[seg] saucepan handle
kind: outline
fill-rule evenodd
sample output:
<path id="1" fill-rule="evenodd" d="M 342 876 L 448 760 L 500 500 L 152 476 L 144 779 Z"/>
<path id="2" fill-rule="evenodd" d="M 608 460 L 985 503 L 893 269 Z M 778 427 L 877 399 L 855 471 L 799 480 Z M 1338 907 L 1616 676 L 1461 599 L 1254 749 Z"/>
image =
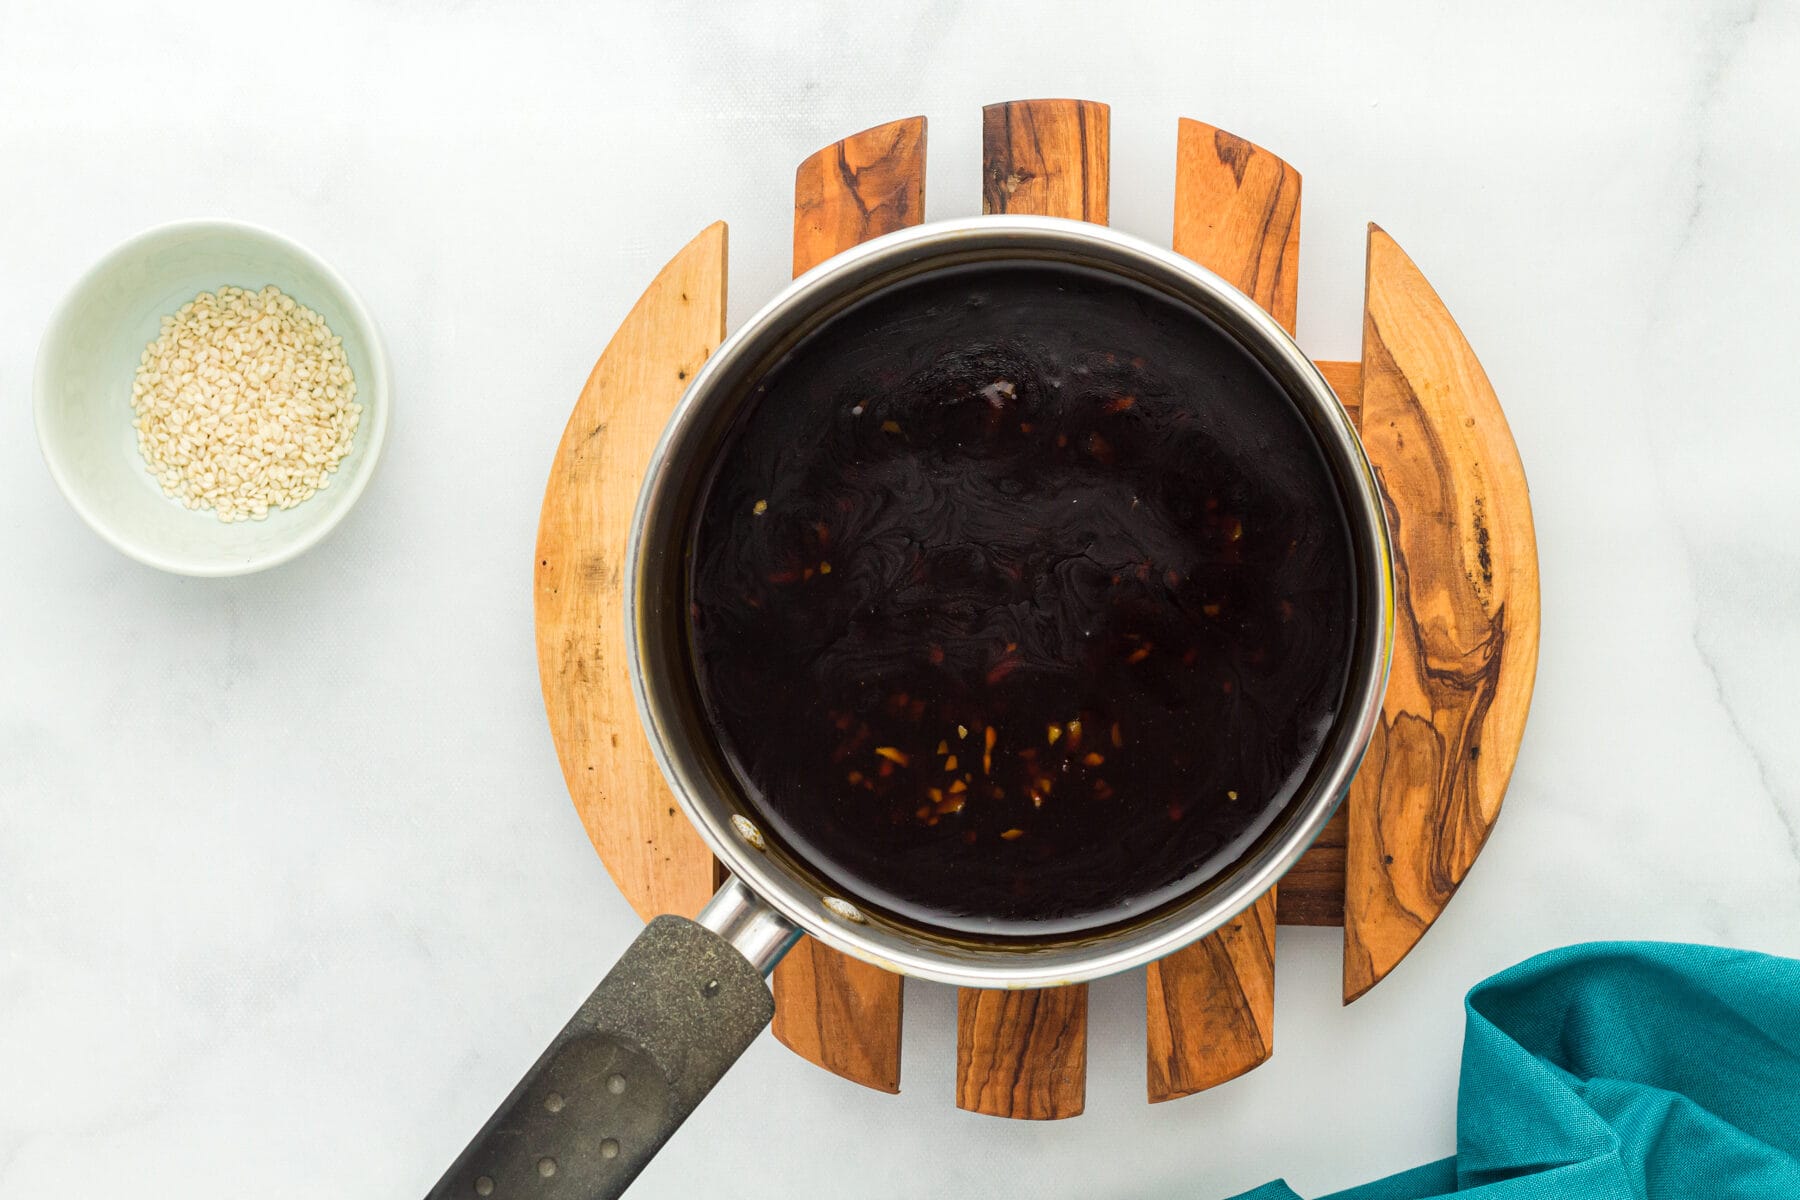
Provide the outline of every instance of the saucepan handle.
<path id="1" fill-rule="evenodd" d="M 647 926 L 436 1185 L 426 1199 L 577 1197 L 587 1200 L 618 1197 L 771 1020 L 775 1006 L 764 976 L 799 934 L 733 878 L 701 915 L 702 923 L 661 915 Z"/>

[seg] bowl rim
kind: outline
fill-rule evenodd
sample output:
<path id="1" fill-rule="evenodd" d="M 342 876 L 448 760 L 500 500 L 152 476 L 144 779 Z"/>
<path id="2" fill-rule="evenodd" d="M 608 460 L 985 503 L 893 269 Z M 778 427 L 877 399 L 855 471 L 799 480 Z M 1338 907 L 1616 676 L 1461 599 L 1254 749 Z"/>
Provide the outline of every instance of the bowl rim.
<path id="1" fill-rule="evenodd" d="M 301 242 L 262 225 L 232 218 L 198 217 L 158 223 L 116 243 L 98 257 L 69 286 L 51 312 L 38 343 L 33 372 L 33 421 L 41 455 L 60 493 L 86 525 L 109 545 L 133 560 L 159 570 L 188 577 L 219 578 L 251 574 L 289 562 L 314 547 L 336 529 L 355 506 L 374 473 L 386 439 L 391 393 L 390 365 L 379 325 L 356 289 L 325 258 Z M 347 318 L 363 334 L 371 378 L 357 380 L 366 419 L 357 429 L 362 461 L 341 481 L 348 496 L 328 516 L 301 528 L 270 551 L 241 561 L 211 562 L 163 553 L 157 547 L 120 535 L 88 503 L 62 467 L 61 455 L 46 427 L 50 407 L 48 361 L 51 342 L 61 334 L 79 298 L 106 276 L 126 254 L 148 243 L 180 234 L 222 232 L 241 235 L 272 244 L 310 265 L 344 297 Z"/>

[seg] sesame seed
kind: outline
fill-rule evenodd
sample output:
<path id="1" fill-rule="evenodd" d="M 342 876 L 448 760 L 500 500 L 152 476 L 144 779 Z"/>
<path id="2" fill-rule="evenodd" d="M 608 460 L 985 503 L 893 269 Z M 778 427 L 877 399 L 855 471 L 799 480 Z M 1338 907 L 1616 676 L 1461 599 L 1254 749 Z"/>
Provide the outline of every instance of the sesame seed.
<path id="1" fill-rule="evenodd" d="M 271 509 L 289 509 L 324 489 L 353 446 L 363 409 L 342 343 L 320 316 L 271 285 L 255 293 L 231 286 L 203 293 L 161 322 L 160 334 L 142 353 L 132 389 L 133 426 L 147 468 L 165 494 L 191 510 L 210 509 L 223 522 L 266 518 Z"/>

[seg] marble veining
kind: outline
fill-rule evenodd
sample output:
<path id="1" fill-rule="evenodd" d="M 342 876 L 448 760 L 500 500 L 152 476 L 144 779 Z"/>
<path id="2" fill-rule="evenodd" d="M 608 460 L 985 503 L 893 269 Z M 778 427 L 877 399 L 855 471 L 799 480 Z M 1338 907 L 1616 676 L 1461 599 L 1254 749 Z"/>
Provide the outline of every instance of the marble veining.
<path id="1" fill-rule="evenodd" d="M 1745 129 L 1739 113 L 1732 111 L 1735 70 L 1752 46 L 1765 5 L 1762 0 L 1746 3 L 1723 5 L 1700 14 L 1697 38 L 1701 49 L 1693 110 L 1694 147 L 1691 161 L 1690 203 L 1672 249 L 1661 294 L 1672 307 L 1683 300 L 1677 291 L 1684 270 L 1706 270 L 1704 237 L 1714 234 L 1721 218 L 1709 203 L 1709 186 Z M 1712 581 L 1706 574 L 1711 530 L 1699 528 L 1677 502 L 1671 505 L 1686 557 L 1702 595 L 1694 616 L 1692 644 L 1708 677 L 1710 689 L 1724 719 L 1754 771 L 1763 796 L 1780 829 L 1796 873 L 1800 873 L 1800 806 L 1778 768 L 1739 712 L 1727 665 L 1716 627 L 1721 615 L 1703 601 Z M 1652 338 L 1669 333 L 1669 311 L 1663 308 L 1652 313 Z M 1783 557 L 1791 579 L 1800 565 L 1792 549 Z M 1781 514 L 1759 514 L 1759 519 L 1781 520 Z M 1676 499 L 1672 485 L 1667 498 Z"/>
<path id="2" fill-rule="evenodd" d="M 1778 790 L 1770 766 L 1756 743 L 1746 732 L 1728 696 L 1718 667 L 1708 653 L 1701 633 L 1697 627 L 1693 643 L 1714 683 L 1717 701 L 1730 725 L 1731 730 L 1754 765 L 1761 787 L 1774 814 L 1785 832 L 1789 848 L 1795 859 L 1796 867 L 1800 870 L 1800 832 L 1796 828 L 1795 819 L 1789 810 L 1790 803 Z"/>
<path id="3" fill-rule="evenodd" d="M 529 558 L 549 459 L 582 379 L 653 272 L 711 219 L 731 222 L 731 317 L 741 321 L 788 277 L 794 166 L 831 139 L 901 115 L 928 115 L 927 218 L 978 212 L 981 104 L 1029 96 L 1084 96 L 1112 104 L 1112 224 L 1167 242 L 1178 115 L 1194 116 L 1273 148 L 1304 174 L 1299 339 L 1323 359 L 1357 355 L 1366 220 L 1392 232 L 1446 300 L 1496 385 L 1534 490 L 1545 632 L 1531 720 L 1500 824 L 1454 901 L 1411 957 L 1363 1000 L 1339 1007 L 1339 933 L 1281 929 L 1273 1060 L 1244 1078 L 1180 1103 L 1145 1105 L 1142 976 L 1093 986 L 1087 1113 L 1053 1125 L 983 1119 L 953 1109 L 955 994 L 910 986 L 900 1096 L 873 1095 L 825 1075 L 764 1037 L 641 1180 L 633 1196 L 1226 1196 L 1281 1174 L 1310 1196 L 1449 1153 L 1463 991 L 1482 976 L 1545 947 L 1601 936 L 1704 940 L 1800 955 L 1800 481 L 1791 330 L 1800 314 L 1800 6 L 1790 0 L 1525 1 L 1506 12 L 1390 0 L 1282 4 L 1001 4 L 604 6 L 569 0 L 316 0 L 301 23 L 265 6 L 9 0 L 0 10 L 0 933 L 0 1197 L 422 1195 L 637 929 L 574 818 L 546 731 L 533 654 Z M 394 363 L 395 420 L 382 468 L 346 525 L 308 557 L 262 576 L 213 582 L 170 579 L 122 559 L 79 524 L 38 459 L 28 404 L 36 342 L 57 296 L 105 249 L 148 224 L 204 214 L 255 220 L 309 243 L 353 281 L 383 326 Z"/>

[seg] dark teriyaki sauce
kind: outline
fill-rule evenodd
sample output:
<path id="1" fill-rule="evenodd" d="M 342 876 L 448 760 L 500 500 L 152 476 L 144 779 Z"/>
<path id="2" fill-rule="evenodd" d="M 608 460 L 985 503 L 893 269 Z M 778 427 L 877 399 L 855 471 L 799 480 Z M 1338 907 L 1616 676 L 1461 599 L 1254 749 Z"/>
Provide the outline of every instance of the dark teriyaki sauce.
<path id="1" fill-rule="evenodd" d="M 1343 698 L 1355 615 L 1350 538 L 1329 470 L 1299 413 L 1262 368 L 1202 315 L 1150 288 L 1080 268 L 1023 263 L 942 270 L 879 291 L 811 333 L 761 380 L 706 489 L 693 537 L 690 588 L 693 663 L 708 716 L 747 796 L 770 830 L 855 900 L 946 932 L 1049 937 L 1129 919 L 1198 886 L 1239 856 L 1302 786 Z"/>

